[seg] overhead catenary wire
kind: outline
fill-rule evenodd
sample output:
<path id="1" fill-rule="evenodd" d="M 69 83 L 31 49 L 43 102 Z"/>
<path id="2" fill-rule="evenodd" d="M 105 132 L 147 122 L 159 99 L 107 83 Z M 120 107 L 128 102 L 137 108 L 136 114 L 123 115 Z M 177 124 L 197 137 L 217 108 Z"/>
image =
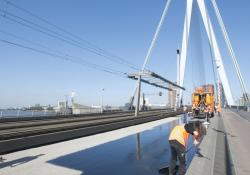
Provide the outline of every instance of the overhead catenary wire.
<path id="1" fill-rule="evenodd" d="M 75 60 L 70 57 L 71 56 L 66 56 L 60 55 L 43 50 L 35 48 L 18 43 L 3 39 L 0 39 L 0 42 L 10 45 L 25 49 L 30 50 L 34 52 L 37 52 L 46 55 L 63 60 L 71 62 L 77 64 L 87 67 L 88 67 L 101 71 L 109 73 L 115 75 L 126 77 L 127 73 L 116 70 L 99 65 L 82 60 Z"/>
<path id="2" fill-rule="evenodd" d="M 3 0 L 9 5 L 10 5 L 15 8 L 30 15 L 30 16 L 39 20 L 47 24 L 64 33 L 76 39 L 76 40 L 84 42 L 84 43 L 81 44 L 86 44 L 99 51 L 101 51 L 113 57 L 118 59 L 123 62 L 131 66 L 136 67 L 138 67 L 132 63 L 128 62 L 126 59 L 122 58 L 119 56 L 113 54 L 108 51 L 103 49 L 96 45 L 74 34 L 53 23 L 47 20 L 24 8 L 8 0 Z"/>
<path id="3" fill-rule="evenodd" d="M 88 64 L 95 65 L 95 67 L 101 67 L 105 69 L 108 69 L 114 72 L 120 73 L 121 74 L 126 75 L 127 73 L 115 70 L 107 67 L 101 66 L 97 64 L 91 63 L 85 60 L 81 57 L 72 56 L 72 55 L 65 53 L 62 52 L 51 48 L 39 43 L 32 41 L 29 40 L 24 38 L 11 33 L 6 31 L 0 30 L 0 33 L 2 33 L 8 36 L 10 36 L 16 39 L 32 44 L 34 46 L 35 45 L 53 52 L 54 53 L 49 52 L 45 50 L 41 51 L 44 53 L 45 52 L 50 54 L 50 56 L 52 56 L 51 54 L 56 54 L 61 57 L 79 60 L 80 62 L 83 61 L 83 62 Z M 34 50 L 34 48 L 37 52 L 39 50 L 39 52 L 42 50 L 36 49 L 33 47 L 32 48 L 33 52 Z M 25 48 L 29 47 L 30 46 L 25 46 Z M 22 44 L 18 44 L 19 46 Z M 22 46 L 24 46 L 23 44 Z"/>
<path id="4" fill-rule="evenodd" d="M 53 52 L 54 52 L 65 55 L 66 56 L 67 56 L 69 55 L 58 50 L 53 49 L 50 47 L 48 47 L 39 43 L 29 40 L 25 38 L 9 32 L 5 31 L 0 29 L 0 33 L 4 34 L 5 36 L 9 36 L 16 39 L 29 43 L 33 45 L 35 45 L 44 49 L 47 49 Z"/>
<path id="5" fill-rule="evenodd" d="M 203 85 L 207 84 L 206 83 L 205 69 L 203 55 L 202 41 L 201 28 L 199 14 L 197 3 L 194 3 L 193 5 L 193 9 L 191 25 L 190 41 L 188 42 L 192 42 L 192 44 L 188 46 L 194 46 L 189 48 L 192 55 L 191 62 L 193 59 L 192 66 L 192 77 L 193 87 Z"/>
<path id="6" fill-rule="evenodd" d="M 54 34 L 48 32 L 48 30 L 46 31 L 42 28 L 35 24 L 29 21 L 17 16 L 10 13 L 2 10 L 0 9 L 4 14 L 0 15 L 4 18 L 11 21 L 19 24 L 26 27 L 41 33 L 51 37 L 54 38 L 55 38 L 63 42 L 74 46 L 79 48 L 90 52 L 103 57 L 110 60 L 111 61 L 115 61 L 112 58 L 106 55 L 102 54 L 102 53 L 95 50 L 89 49 L 91 48 L 83 47 L 83 46 L 79 44 L 64 38 L 58 35 Z M 138 70 L 138 69 L 134 67 L 130 67 L 130 68 Z M 14 17 L 14 18 L 9 17 L 8 15 L 10 15 Z M 20 21 L 16 20 L 18 19 L 22 20 Z M 121 64 L 123 64 L 120 62 L 116 62 Z"/>
<path id="7" fill-rule="evenodd" d="M 8 11 L 1 9 L 0 10 L 2 12 L 1 17 L 5 18 L 10 21 L 17 23 L 24 26 L 41 33 L 57 39 L 61 41 L 74 46 L 80 48 L 84 50 L 100 56 L 113 62 L 120 64 L 125 65 L 132 69 L 136 70 L 140 69 L 135 65 L 122 58 L 108 52 L 103 49 L 88 42 L 82 39 L 81 41 L 85 41 L 85 43 L 79 41 L 79 38 L 78 40 L 71 38 L 73 37 L 66 36 L 48 28 L 21 17 L 14 14 Z M 46 23 L 52 25 L 55 27 L 56 25 L 51 24 L 51 23 L 44 19 L 39 17 L 36 15 L 26 10 L 24 11 L 29 14 L 33 14 L 33 17 L 35 17 L 41 20 L 46 21 L 48 22 Z M 15 3 L 9 2 L 11 1 L 6 1 L 7 4 L 11 4 L 13 5 Z M 57 26 L 57 30 L 59 28 L 66 33 L 63 29 Z M 25 9 L 21 8 L 19 8 L 23 10 Z M 15 7 L 17 7 L 16 4 Z"/>
<path id="8" fill-rule="evenodd" d="M 54 53 L 58 54 L 65 57 L 70 57 L 68 58 L 83 60 L 81 61 L 88 62 L 82 59 L 84 58 L 81 58 L 73 56 L 70 55 L 57 50 L 51 48 L 36 42 L 32 41 L 29 40 L 22 37 L 16 35 L 9 32 L 8 32 L 1 30 L 0 29 L 0 33 L 2 33 L 8 36 L 10 36 L 16 39 L 29 43 L 33 45 L 39 46 L 40 47 L 44 49 L 46 49 L 53 52 Z M 45 51 L 48 53 L 50 52 Z M 24 46 L 27 47 L 29 46 Z M 92 64 L 91 62 L 90 64 Z M 34 50 L 34 47 L 33 48 Z"/>

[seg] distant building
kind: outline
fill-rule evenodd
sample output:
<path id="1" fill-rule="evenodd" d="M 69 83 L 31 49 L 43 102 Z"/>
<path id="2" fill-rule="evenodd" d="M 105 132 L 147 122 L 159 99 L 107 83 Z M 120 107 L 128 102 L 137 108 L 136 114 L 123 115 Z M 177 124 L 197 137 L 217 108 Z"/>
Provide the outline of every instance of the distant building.
<path id="1" fill-rule="evenodd" d="M 140 108 L 141 110 L 145 110 L 150 104 L 149 102 L 149 98 L 146 98 L 144 93 L 140 98 Z"/>
<path id="2" fill-rule="evenodd" d="M 166 109 L 166 104 L 148 104 L 149 109 Z"/>
<path id="3" fill-rule="evenodd" d="M 37 111 L 42 110 L 44 109 L 43 106 L 42 106 L 39 104 L 35 104 L 35 106 L 31 106 L 30 105 L 29 110 L 39 110 Z"/>
<path id="4" fill-rule="evenodd" d="M 237 100 L 236 101 L 236 106 L 244 106 L 245 105 L 245 101 L 243 97 L 241 97 Z"/>
<path id="5" fill-rule="evenodd" d="M 246 102 L 245 98 L 245 94 L 242 94 L 244 95 L 237 100 L 236 101 L 236 105 L 239 106 L 250 106 L 250 103 L 248 102 Z"/>
<path id="6" fill-rule="evenodd" d="M 70 108 L 68 106 L 66 102 L 62 101 L 58 101 L 58 104 L 56 108 L 55 106 L 55 112 L 58 114 L 71 114 L 72 112 Z"/>
<path id="7" fill-rule="evenodd" d="M 246 107 L 247 105 L 247 111 L 250 112 L 250 102 L 247 102 Z"/>
<path id="8" fill-rule="evenodd" d="M 72 106 L 72 113 L 75 114 L 80 114 L 95 113 L 100 113 L 101 111 L 101 107 L 93 107 L 82 105 L 77 103 L 73 103 Z"/>
<path id="9" fill-rule="evenodd" d="M 249 102 L 247 100 L 247 96 L 249 99 L 250 95 L 249 93 L 243 93 L 244 103 L 245 101 L 244 105 L 247 106 L 249 105 Z"/>
<path id="10" fill-rule="evenodd" d="M 174 108 L 176 104 L 176 100 L 177 90 L 173 85 L 169 84 L 169 88 L 174 90 L 170 91 L 168 91 L 168 104 L 170 108 Z"/>

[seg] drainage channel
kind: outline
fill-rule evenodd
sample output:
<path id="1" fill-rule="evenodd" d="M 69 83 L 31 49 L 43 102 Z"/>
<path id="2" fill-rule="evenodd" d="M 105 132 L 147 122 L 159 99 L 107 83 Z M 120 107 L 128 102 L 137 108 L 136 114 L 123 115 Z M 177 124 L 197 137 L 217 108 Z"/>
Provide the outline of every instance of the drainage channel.
<path id="1" fill-rule="evenodd" d="M 219 117 L 218 122 L 217 136 L 216 143 L 216 148 L 214 162 L 214 167 L 213 174 L 219 174 L 234 175 L 236 174 L 233 165 L 230 150 L 228 143 L 227 134 L 225 130 L 224 124 L 222 119 L 223 118 Z"/>

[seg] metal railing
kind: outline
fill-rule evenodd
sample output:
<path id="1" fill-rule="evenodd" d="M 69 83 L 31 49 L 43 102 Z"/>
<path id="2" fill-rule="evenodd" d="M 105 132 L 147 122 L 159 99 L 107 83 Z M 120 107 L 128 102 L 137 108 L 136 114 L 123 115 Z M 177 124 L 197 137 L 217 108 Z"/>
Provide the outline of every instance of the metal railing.
<path id="1" fill-rule="evenodd" d="M 51 116 L 55 116 L 58 114 L 53 110 L 38 110 L 40 111 L 34 110 L 24 110 L 19 109 L 15 110 L 0 110 L 0 118 L 11 118 L 32 117 L 36 117 Z"/>

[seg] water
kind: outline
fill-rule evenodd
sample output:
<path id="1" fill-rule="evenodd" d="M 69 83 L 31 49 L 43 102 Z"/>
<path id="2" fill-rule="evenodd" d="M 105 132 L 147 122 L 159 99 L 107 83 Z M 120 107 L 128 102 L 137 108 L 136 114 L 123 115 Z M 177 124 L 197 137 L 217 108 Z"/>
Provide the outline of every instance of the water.
<path id="1" fill-rule="evenodd" d="M 158 169 L 163 166 L 167 165 L 170 158 L 170 151 L 169 147 L 168 138 L 170 132 L 173 127 L 178 124 L 183 122 L 184 116 L 178 120 L 168 123 L 163 124 L 152 129 L 133 135 L 117 140 L 84 150 L 59 157 L 55 159 L 48 162 L 53 164 L 59 166 L 80 171 L 85 175 L 113 174 L 126 175 L 130 174 L 143 175 L 158 175 Z M 188 165 L 191 161 L 195 151 L 191 150 L 187 155 L 187 163 Z M 192 138 L 189 139 L 189 145 L 192 141 Z"/>

